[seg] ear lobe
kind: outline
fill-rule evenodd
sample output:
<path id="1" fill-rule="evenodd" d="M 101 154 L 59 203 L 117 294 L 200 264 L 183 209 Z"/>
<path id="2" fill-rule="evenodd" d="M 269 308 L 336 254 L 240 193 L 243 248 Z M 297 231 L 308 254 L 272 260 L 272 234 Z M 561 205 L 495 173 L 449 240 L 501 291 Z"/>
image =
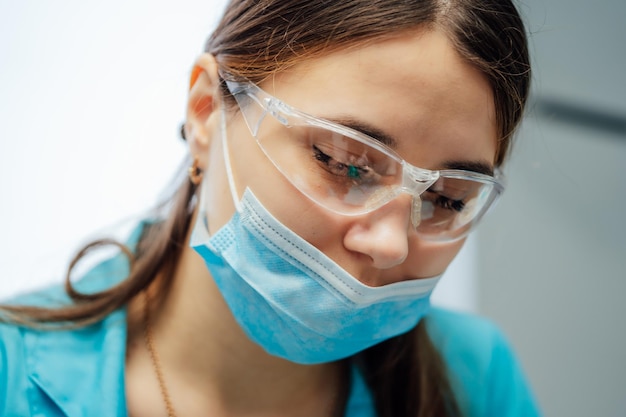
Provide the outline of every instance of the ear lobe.
<path id="1" fill-rule="evenodd" d="M 184 127 L 185 131 L 185 136 L 190 147 L 191 154 L 199 158 L 199 165 L 202 170 L 206 167 L 206 156 L 208 152 L 208 148 L 213 130 L 211 126 L 211 121 L 216 117 L 212 117 L 219 106 L 220 95 L 219 92 L 219 85 L 218 66 L 214 56 L 207 54 L 202 54 L 195 63 L 191 73 L 189 95 L 187 106 L 186 122 Z"/>

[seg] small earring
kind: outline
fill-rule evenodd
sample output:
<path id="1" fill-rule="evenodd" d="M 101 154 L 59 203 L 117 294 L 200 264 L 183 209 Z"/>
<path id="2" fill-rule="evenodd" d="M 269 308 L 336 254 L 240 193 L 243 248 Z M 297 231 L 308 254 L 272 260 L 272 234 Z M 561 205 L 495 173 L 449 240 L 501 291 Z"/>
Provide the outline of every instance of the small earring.
<path id="1" fill-rule="evenodd" d="M 201 182 L 203 177 L 203 173 L 202 171 L 198 166 L 198 158 L 194 158 L 194 160 L 192 166 L 188 168 L 188 173 L 190 180 L 192 184 L 197 185 Z"/>

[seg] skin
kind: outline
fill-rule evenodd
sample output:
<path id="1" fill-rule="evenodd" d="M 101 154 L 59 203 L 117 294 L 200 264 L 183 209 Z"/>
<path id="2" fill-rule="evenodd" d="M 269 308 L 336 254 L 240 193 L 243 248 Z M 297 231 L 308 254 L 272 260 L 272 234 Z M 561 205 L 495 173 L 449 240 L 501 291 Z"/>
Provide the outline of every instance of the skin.
<path id="1" fill-rule="evenodd" d="M 286 72 L 278 73 L 259 87 L 294 107 L 313 115 L 331 119 L 351 119 L 368 124 L 395 139 L 397 152 L 411 164 L 430 169 L 448 168 L 451 161 L 493 165 L 497 144 L 494 104 L 489 84 L 482 74 L 459 57 L 443 33 L 436 31 L 416 31 L 361 47 L 336 52 L 300 63 Z M 159 353 L 169 392 L 178 415 L 248 416 L 283 415 L 313 416 L 326 415 L 334 407 L 342 369 L 336 364 L 302 366 L 268 355 L 245 336 L 230 313 L 201 258 L 190 248 L 184 251 L 172 286 L 161 305 L 152 306 L 154 343 Z M 410 226 L 410 196 L 403 195 L 375 211 L 365 215 L 350 217 L 330 213 L 306 198 L 278 172 L 256 144 L 239 113 L 228 108 L 227 134 L 238 199 L 248 186 L 268 209 L 286 225 L 330 257 L 363 283 L 378 286 L 403 280 L 424 278 L 442 273 L 463 245 L 463 240 L 444 244 L 421 241 Z M 217 88 L 217 64 L 212 56 L 202 55 L 196 63 L 189 98 L 186 131 L 191 154 L 198 158 L 210 190 L 207 206 L 209 228 L 214 232 L 232 218 L 234 206 L 226 178 L 220 132 L 221 101 Z M 135 300 L 129 308 L 129 335 L 126 378 L 128 407 L 132 416 L 165 415 L 161 394 L 142 338 L 141 303 Z"/>

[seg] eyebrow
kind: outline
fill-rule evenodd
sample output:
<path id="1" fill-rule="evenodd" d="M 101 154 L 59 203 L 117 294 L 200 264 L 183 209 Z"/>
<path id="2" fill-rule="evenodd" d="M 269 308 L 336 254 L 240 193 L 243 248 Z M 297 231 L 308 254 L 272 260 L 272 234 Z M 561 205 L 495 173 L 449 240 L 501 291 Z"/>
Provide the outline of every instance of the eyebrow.
<path id="1" fill-rule="evenodd" d="M 489 164 L 484 162 L 477 161 L 455 160 L 447 161 L 442 164 L 445 169 L 449 169 L 462 170 L 474 172 L 494 177 L 494 171 L 493 166 Z"/>
<path id="2" fill-rule="evenodd" d="M 366 123 L 367 122 L 360 121 L 350 117 L 340 117 L 336 118 L 325 118 L 325 119 L 337 124 L 347 127 L 364 134 L 393 149 L 397 149 L 397 141 L 390 135 L 384 132 L 378 128 Z"/>

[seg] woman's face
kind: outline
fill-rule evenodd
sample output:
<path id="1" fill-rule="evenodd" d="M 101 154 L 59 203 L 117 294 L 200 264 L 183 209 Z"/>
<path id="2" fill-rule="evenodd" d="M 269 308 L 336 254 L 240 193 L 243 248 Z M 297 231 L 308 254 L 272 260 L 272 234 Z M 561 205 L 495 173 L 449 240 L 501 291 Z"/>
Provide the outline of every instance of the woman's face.
<path id="1" fill-rule="evenodd" d="M 395 140 L 397 153 L 412 165 L 433 170 L 469 166 L 476 164 L 493 167 L 497 144 L 494 104 L 489 84 L 481 73 L 460 58 L 444 34 L 436 31 L 422 31 L 305 61 L 258 86 L 291 106 L 314 116 L 337 121 L 348 120 L 353 124 L 380 133 Z M 431 277 L 444 271 L 462 246 L 463 240 L 447 243 L 434 243 L 420 239 L 410 224 L 411 198 L 406 194 L 372 212 L 357 216 L 343 216 L 329 211 L 304 196 L 274 167 L 256 143 L 239 112 L 228 111 L 227 137 L 238 200 L 247 186 L 272 214 L 307 241 L 319 249 L 366 285 L 378 286 L 403 280 Z M 208 208 L 210 229 L 214 232 L 229 220 L 234 211 L 224 171 L 221 145 L 217 128 L 211 142 L 208 166 L 205 173 L 211 192 Z"/>

